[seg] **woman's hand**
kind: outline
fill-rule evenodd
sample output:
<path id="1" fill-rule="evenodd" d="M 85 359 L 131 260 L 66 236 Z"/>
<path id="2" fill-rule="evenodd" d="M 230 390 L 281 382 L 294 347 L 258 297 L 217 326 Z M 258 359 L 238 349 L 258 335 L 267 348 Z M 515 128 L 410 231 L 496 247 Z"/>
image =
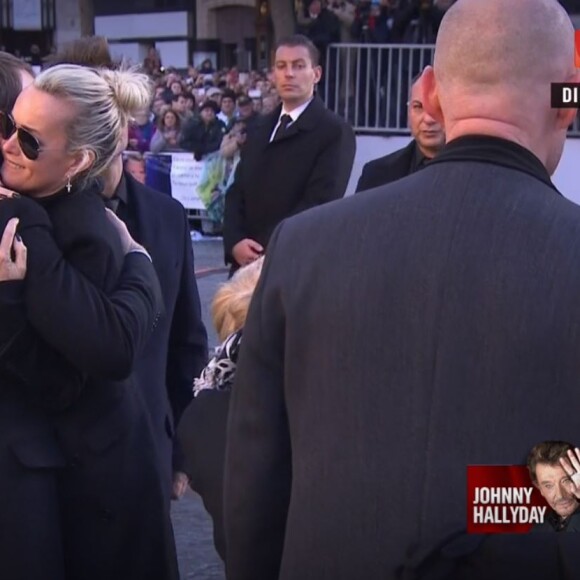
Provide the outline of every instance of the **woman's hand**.
<path id="1" fill-rule="evenodd" d="M 0 282 L 5 281 L 23 280 L 25 278 L 27 266 L 27 249 L 20 237 L 16 232 L 17 227 L 19 222 L 18 218 L 11 218 L 8 222 L 3 233 L 0 243 Z"/>

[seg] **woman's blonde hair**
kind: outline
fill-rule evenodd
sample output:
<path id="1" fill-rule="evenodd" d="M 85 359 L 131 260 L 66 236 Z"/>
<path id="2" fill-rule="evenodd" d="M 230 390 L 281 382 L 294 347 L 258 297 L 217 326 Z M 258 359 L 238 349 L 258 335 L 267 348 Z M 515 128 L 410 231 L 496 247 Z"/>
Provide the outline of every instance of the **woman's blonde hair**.
<path id="1" fill-rule="evenodd" d="M 229 335 L 243 328 L 252 296 L 260 276 L 264 259 L 263 257 L 243 267 L 236 272 L 230 280 L 220 286 L 215 295 L 212 304 L 212 319 L 220 341 L 224 341 Z"/>
<path id="2" fill-rule="evenodd" d="M 106 171 L 110 163 L 119 153 L 119 148 L 124 139 L 129 120 L 136 111 L 149 106 L 151 99 L 151 82 L 147 75 L 139 73 L 134 69 L 114 70 L 89 68 L 76 65 L 64 64 L 52 67 L 40 73 L 34 80 L 34 86 L 39 90 L 58 98 L 64 99 L 74 108 L 75 114 L 74 120 L 66 127 L 69 153 L 92 152 L 95 158 L 88 168 L 78 174 L 75 179 L 90 180 L 99 176 Z"/>

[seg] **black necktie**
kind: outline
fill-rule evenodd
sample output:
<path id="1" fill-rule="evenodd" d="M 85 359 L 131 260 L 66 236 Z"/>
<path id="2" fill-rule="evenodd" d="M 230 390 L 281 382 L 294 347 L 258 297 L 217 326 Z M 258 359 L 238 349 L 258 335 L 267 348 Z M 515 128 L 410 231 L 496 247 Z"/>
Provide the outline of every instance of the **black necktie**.
<path id="1" fill-rule="evenodd" d="M 292 116 L 285 114 L 281 116 L 279 124 L 272 141 L 278 140 L 285 132 L 288 126 L 292 121 Z"/>

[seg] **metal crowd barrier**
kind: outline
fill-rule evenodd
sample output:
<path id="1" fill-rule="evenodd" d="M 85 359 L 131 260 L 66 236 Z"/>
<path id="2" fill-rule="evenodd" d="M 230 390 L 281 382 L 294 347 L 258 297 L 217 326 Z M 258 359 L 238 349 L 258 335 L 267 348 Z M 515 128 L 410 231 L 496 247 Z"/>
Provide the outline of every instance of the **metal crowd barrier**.
<path id="1" fill-rule="evenodd" d="M 383 44 L 362 44 L 348 43 L 329 45 L 323 65 L 324 73 L 321 95 L 329 108 L 350 122 L 356 133 L 403 135 L 409 134 L 407 123 L 407 105 L 412 79 L 422 71 L 426 65 L 432 64 L 435 45 Z M 569 130 L 569 137 L 580 137 L 580 122 L 577 116 L 573 125 Z"/>

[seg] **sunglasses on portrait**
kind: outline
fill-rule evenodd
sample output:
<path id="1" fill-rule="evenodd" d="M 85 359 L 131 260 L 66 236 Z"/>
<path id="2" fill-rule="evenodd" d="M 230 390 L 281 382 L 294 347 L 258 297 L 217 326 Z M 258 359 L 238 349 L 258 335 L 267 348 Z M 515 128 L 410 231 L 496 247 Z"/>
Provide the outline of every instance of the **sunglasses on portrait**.
<path id="1" fill-rule="evenodd" d="M 27 130 L 16 126 L 14 119 L 11 114 L 0 111 L 0 137 L 5 140 L 9 140 L 16 131 L 18 143 L 22 152 L 31 161 L 37 160 L 41 150 L 40 142 Z"/>

